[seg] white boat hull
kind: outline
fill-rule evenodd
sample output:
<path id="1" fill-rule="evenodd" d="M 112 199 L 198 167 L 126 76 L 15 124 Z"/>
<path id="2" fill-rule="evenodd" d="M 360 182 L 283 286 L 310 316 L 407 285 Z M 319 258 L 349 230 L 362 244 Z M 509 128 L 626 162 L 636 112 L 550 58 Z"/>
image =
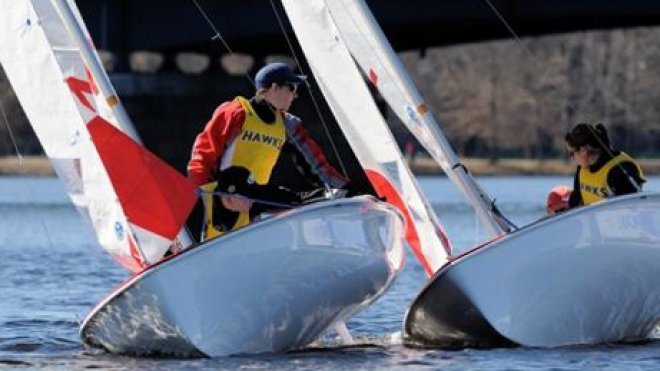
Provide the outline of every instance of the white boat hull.
<path id="1" fill-rule="evenodd" d="M 538 222 L 484 246 L 475 249 L 440 269 L 415 300 L 406 315 L 403 332 L 405 341 L 412 345 L 439 347 L 484 347 L 514 345 L 546 347 L 626 341 L 645 339 L 660 319 L 660 194 L 636 194 L 610 200 Z"/>
<path id="2" fill-rule="evenodd" d="M 252 225 L 228 235 L 191 248 L 176 256 L 148 269 L 129 280 L 92 311 L 81 327 L 81 337 L 85 343 L 118 354 L 184 356 L 222 356 L 250 353 L 279 352 L 302 348 L 317 338 L 334 322 L 343 320 L 370 304 L 386 289 L 403 265 L 402 219 L 395 209 L 370 197 L 360 197 L 323 202 L 303 207 Z"/>

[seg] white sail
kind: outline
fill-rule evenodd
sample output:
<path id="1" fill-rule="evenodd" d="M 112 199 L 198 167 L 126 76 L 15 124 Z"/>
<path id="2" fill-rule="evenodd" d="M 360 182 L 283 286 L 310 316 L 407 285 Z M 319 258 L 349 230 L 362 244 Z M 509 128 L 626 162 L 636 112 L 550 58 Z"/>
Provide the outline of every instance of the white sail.
<path id="1" fill-rule="evenodd" d="M 335 26 L 324 1 L 320 0 L 299 1 L 295 0 L 282 0 L 283 4 L 312 70 L 314 76 L 345 135 L 376 191 L 401 210 L 407 221 L 406 239 L 428 274 L 433 274 L 446 260 L 450 249 L 450 244 L 423 196 L 400 151 L 383 117 L 379 111 L 359 71 Z"/>
<path id="2" fill-rule="evenodd" d="M 0 62 L 29 120 L 56 172 L 63 181 L 74 204 L 95 230 L 99 242 L 120 264 L 136 272 L 161 258 L 174 239 L 194 202 L 192 188 L 183 177 L 147 151 L 122 131 L 104 98 L 85 63 L 78 43 L 72 38 L 54 4 L 49 0 L 0 0 Z M 79 19 L 74 3 L 68 2 L 67 5 Z"/>
<path id="3" fill-rule="evenodd" d="M 451 146 L 440 130 L 437 122 L 390 45 L 375 19 L 363 0 L 325 0 L 326 4 L 341 35 L 350 52 L 371 82 L 410 131 L 441 166 L 453 183 L 455 183 L 475 210 L 481 221 L 494 234 L 501 234 L 510 230 L 511 226 L 493 207 L 492 202 L 486 193 L 481 189 L 458 159 Z"/>
<path id="4" fill-rule="evenodd" d="M 98 113 L 111 124 L 127 134 L 133 140 L 140 143 L 140 139 L 130 118 L 124 109 L 103 67 L 99 55 L 94 51 L 93 42 L 85 26 L 81 15 L 75 4 L 74 0 L 51 0 L 60 14 L 61 20 L 60 26 L 66 27 L 71 42 L 78 46 L 81 58 L 85 64 L 97 86 L 97 90 L 93 95 Z"/>

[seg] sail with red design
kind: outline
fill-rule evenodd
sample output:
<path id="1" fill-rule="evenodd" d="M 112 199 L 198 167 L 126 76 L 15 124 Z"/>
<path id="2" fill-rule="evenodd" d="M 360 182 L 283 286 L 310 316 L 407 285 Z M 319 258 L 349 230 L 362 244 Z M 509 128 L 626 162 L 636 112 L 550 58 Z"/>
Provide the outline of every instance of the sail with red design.
<path id="1" fill-rule="evenodd" d="M 326 2 L 322 0 L 299 1 L 284 0 L 283 4 L 317 82 L 337 121 L 367 176 L 378 195 L 397 207 L 406 220 L 406 240 L 427 274 L 431 275 L 446 262 L 451 246 L 435 215 L 405 161 L 384 118 L 378 109 L 368 88 L 330 13 Z M 377 75 L 368 75 L 372 82 L 379 80 Z"/>
<path id="2" fill-rule="evenodd" d="M 0 61 L 18 98 L 54 169 L 63 182 L 75 206 L 94 229 L 99 243 L 123 266 L 136 272 L 159 260 L 175 240 L 195 202 L 194 188 L 185 177 L 140 145 L 127 116 L 115 113 L 119 102 L 116 95 L 101 91 L 78 44 L 67 31 L 66 14 L 61 13 L 56 4 L 64 2 L 73 12 L 73 19 L 91 42 L 73 2 L 68 0 L 39 0 L 27 1 L 3 0 L 1 4 L 5 18 L 12 21 L 0 23 Z M 101 69 L 101 75 L 95 78 L 109 79 Z M 91 62 L 100 64 L 97 55 Z"/>

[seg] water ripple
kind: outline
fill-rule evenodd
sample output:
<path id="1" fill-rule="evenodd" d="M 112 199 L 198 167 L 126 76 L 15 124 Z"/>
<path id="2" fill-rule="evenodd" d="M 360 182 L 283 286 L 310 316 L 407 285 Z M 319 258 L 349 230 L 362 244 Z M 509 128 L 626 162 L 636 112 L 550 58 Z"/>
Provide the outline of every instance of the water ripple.
<path id="1" fill-rule="evenodd" d="M 0 247 L 3 253 L 0 268 L 0 368 L 108 369 L 173 370 L 206 369 L 375 369 L 441 369 L 445 370 L 486 369 L 528 370 L 533 369 L 559 370 L 596 369 L 602 370 L 657 369 L 660 362 L 660 343 L 654 341 L 637 345 L 623 344 L 553 349 L 514 348 L 510 349 L 449 351 L 405 348 L 400 341 L 401 322 L 406 309 L 427 278 L 423 270 L 409 252 L 405 269 L 393 284 L 390 290 L 372 306 L 349 321 L 347 325 L 357 342 L 354 346 L 342 346 L 334 334 L 330 333 L 307 349 L 285 354 L 240 356 L 217 359 L 176 360 L 145 359 L 116 356 L 83 346 L 78 335 L 79 320 L 100 300 L 128 275 L 104 253 L 66 199 L 57 192 L 57 180 L 31 181 L 32 191 L 27 195 L 25 180 L 6 181 L 0 178 Z M 512 179 L 489 179 L 484 186 L 499 199 L 498 204 L 517 224 L 540 217 L 545 194 L 559 179 L 540 180 Z M 475 219 L 466 206 L 448 192 L 451 187 L 445 180 L 426 178 L 420 182 L 427 188 L 430 198 L 455 246 L 470 246 L 480 238 L 475 231 Z"/>

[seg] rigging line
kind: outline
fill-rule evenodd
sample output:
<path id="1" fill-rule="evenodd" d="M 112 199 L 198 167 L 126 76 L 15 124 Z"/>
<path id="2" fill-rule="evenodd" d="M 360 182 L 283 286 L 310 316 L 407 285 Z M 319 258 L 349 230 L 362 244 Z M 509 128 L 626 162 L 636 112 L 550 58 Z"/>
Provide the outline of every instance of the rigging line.
<path id="1" fill-rule="evenodd" d="M 293 208 L 297 206 L 289 203 L 284 203 L 267 200 L 256 198 L 254 198 L 236 193 L 225 192 L 219 191 L 206 191 L 198 187 L 195 192 L 199 197 L 205 194 L 209 194 L 219 196 L 228 196 L 249 201 L 256 203 L 262 204 L 267 206 L 271 206 L 285 208 Z"/>
<path id="2" fill-rule="evenodd" d="M 16 140 L 3 104 L 4 99 L 0 99 L 0 112 L 8 132 L 17 157 L 19 160 L 19 168 L 23 169 L 23 156 L 20 151 Z M 42 217 L 41 218 L 39 212 L 37 217 L 46 237 L 50 249 L 52 249 L 54 245 L 50 234 Z M 36 199 L 36 193 L 33 188 L 32 181 L 28 179 L 25 173 L 21 172 L 21 177 L 27 180 L 26 182 L 30 199 Z"/>
<path id="3" fill-rule="evenodd" d="M 328 127 L 321 113 L 317 100 L 312 92 L 308 82 L 306 81 L 306 86 L 312 99 L 316 112 L 319 117 L 336 156 L 344 176 L 348 177 L 345 165 L 329 132 Z M 220 42 L 231 55 L 236 54 L 231 48 L 228 43 L 223 37 L 215 25 L 201 5 L 199 4 L 198 0 L 190 0 L 192 2 L 214 33 L 212 40 Z M 283 32 L 286 38 L 288 44 L 298 68 L 302 71 L 302 67 L 289 39 L 285 32 Z M 284 31 L 283 24 L 272 0 L 271 3 L 281 29 Z M 252 86 L 256 89 L 256 84 L 250 75 L 247 73 L 243 75 L 250 81 Z"/>
<path id="4" fill-rule="evenodd" d="M 394 78 L 394 77 L 389 68 L 383 68 L 383 72 L 388 75 L 395 86 L 400 95 L 404 97 L 404 101 L 413 101 L 407 93 L 405 87 L 401 81 L 401 80 Z M 361 23 L 357 22 L 354 17 L 349 17 L 350 20 L 355 28 L 361 30 L 360 36 L 368 34 L 368 30 L 365 29 Z M 379 55 L 371 43 L 366 40 L 365 44 L 369 46 L 381 66 L 385 67 L 387 64 L 382 61 Z M 332 17 L 332 11 L 328 8 L 328 11 Z M 379 87 L 374 86 L 377 92 Z M 431 215 L 435 215 L 435 212 L 432 212 Z M 401 152 L 401 156 L 403 160 L 403 155 Z M 412 103 L 416 106 L 415 102 Z"/>
<path id="5" fill-rule="evenodd" d="M 522 39 L 506 19 L 492 2 L 491 0 L 483 0 L 491 9 L 496 16 L 502 23 L 513 37 L 524 52 L 536 63 L 543 66 L 544 61 L 534 55 L 531 51 L 525 44 Z M 568 97 L 569 96 L 564 95 L 563 99 L 564 99 L 566 106 L 574 112 L 578 112 L 575 106 L 571 102 Z"/>
<path id="6" fill-rule="evenodd" d="M 367 45 L 382 68 L 381 72 L 388 76 L 396 91 L 403 100 L 409 102 L 414 106 L 418 104 L 414 100 L 401 79 L 397 79 L 391 69 L 387 68 L 390 63 L 383 59 L 369 40 L 364 40 L 366 45 Z M 483 189 L 475 182 L 471 182 L 473 187 L 475 188 L 482 199 L 488 200 L 491 213 L 499 218 L 510 227 L 514 229 L 518 228 L 500 213 L 493 201 L 492 203 Z M 354 16 L 350 16 L 349 19 L 354 27 L 361 32 L 354 36 L 360 36 L 364 39 L 364 35 L 369 34 L 369 30 L 364 23 L 357 22 Z M 452 170 L 458 167 L 462 168 L 466 173 L 470 173 L 466 166 L 459 162 L 450 165 Z M 449 162 L 447 157 L 441 150 L 440 155 L 448 162 Z M 437 216 L 434 211 L 429 214 L 437 218 Z M 329 8 L 328 10 L 332 17 L 332 12 Z M 423 97 L 421 97 L 423 104 L 424 100 Z"/>
<path id="7" fill-rule="evenodd" d="M 522 40 L 512 27 L 494 5 L 490 0 L 484 0 L 502 23 L 503 23 L 510 33 L 521 46 L 522 49 L 536 62 L 543 63 L 539 59 L 534 56 L 529 49 L 524 44 Z M 615 158 L 611 150 L 600 138 L 598 134 L 591 124 L 587 124 L 588 127 L 591 133 L 610 157 Z M 623 166 L 620 162 L 617 165 L 627 177 L 630 182 L 638 192 L 642 190 L 640 186 Z M 576 108 L 567 97 L 563 97 L 567 105 L 573 112 L 577 112 Z"/>
<path id="8" fill-rule="evenodd" d="M 378 62 L 383 68 L 383 72 L 388 75 L 400 96 L 403 97 L 404 101 L 412 102 L 414 106 L 417 105 L 412 98 L 406 91 L 407 90 L 405 86 L 401 80 L 394 77 L 394 76 L 390 69 L 385 67 L 389 64 L 383 61 L 379 54 L 371 43 L 365 40 L 365 44 L 372 50 L 374 56 L 378 61 Z M 368 34 L 368 29 L 362 24 L 356 21 L 354 17 L 349 17 L 350 20 L 355 28 L 361 31 L 357 36 Z M 466 169 L 463 164 L 458 163 L 456 164 L 451 164 L 452 168 L 460 166 Z M 328 9 L 328 10 L 332 16 L 332 11 Z M 375 90 L 378 90 L 377 86 Z M 444 157 L 444 154 L 441 155 Z"/>
<path id="9" fill-rule="evenodd" d="M 591 124 L 586 124 L 593 137 L 597 140 L 599 144 L 612 159 L 615 157 L 610 147 L 605 144 L 601 139 L 598 133 L 595 129 Z M 623 166 L 622 162 L 618 162 L 616 165 L 626 176 L 631 185 L 635 188 L 637 192 L 641 192 L 642 190 L 641 186 Z"/>
<path id="10" fill-rule="evenodd" d="M 22 155 L 21 154 L 17 145 L 17 140 L 16 142 L 15 137 L 9 123 L 4 107 L 2 103 L 2 100 L 0 100 L 0 111 L 2 114 L 4 122 L 10 137 L 10 139 L 14 148 L 16 154 L 19 160 L 19 167 L 22 167 L 23 159 Z"/>
<path id="11" fill-rule="evenodd" d="M 327 122 L 325 120 L 321 112 L 319 104 L 308 80 L 306 80 L 305 85 L 311 98 L 318 117 L 324 129 L 326 136 L 330 142 L 332 148 L 341 168 L 344 177 L 348 179 L 348 174 L 344 162 L 330 133 Z M 303 72 L 303 69 L 292 42 L 286 31 L 284 24 L 275 5 L 273 0 L 269 0 L 272 8 L 281 30 L 285 38 L 294 60 L 299 70 Z"/>
<path id="12" fill-rule="evenodd" d="M 404 97 L 404 100 L 408 101 L 412 101 L 411 97 L 406 93 L 406 89 L 404 85 L 401 80 L 394 78 L 394 77 L 389 68 L 383 68 L 383 71 L 388 75 L 395 86 L 400 95 Z M 361 32 L 359 36 L 365 35 L 369 33 L 368 28 L 362 23 L 356 21 L 354 17 L 349 17 L 350 20 L 355 28 L 360 30 Z M 372 43 L 368 42 L 368 40 L 365 40 L 365 44 L 372 50 L 374 55 L 382 67 L 388 66 L 386 62 L 385 64 L 377 52 Z M 329 11 L 332 16 L 332 12 L 330 9 Z M 457 166 L 454 163 L 453 166 Z"/>
<path id="13" fill-rule="evenodd" d="M 191 0 L 191 1 L 214 33 L 214 35 L 210 40 L 220 42 L 229 53 L 231 56 L 236 54 L 225 39 L 221 34 L 218 29 L 214 23 L 210 18 L 207 13 L 199 3 L 198 0 Z M 243 75 L 248 79 L 252 86 L 256 89 L 256 84 L 248 72 Z"/>

